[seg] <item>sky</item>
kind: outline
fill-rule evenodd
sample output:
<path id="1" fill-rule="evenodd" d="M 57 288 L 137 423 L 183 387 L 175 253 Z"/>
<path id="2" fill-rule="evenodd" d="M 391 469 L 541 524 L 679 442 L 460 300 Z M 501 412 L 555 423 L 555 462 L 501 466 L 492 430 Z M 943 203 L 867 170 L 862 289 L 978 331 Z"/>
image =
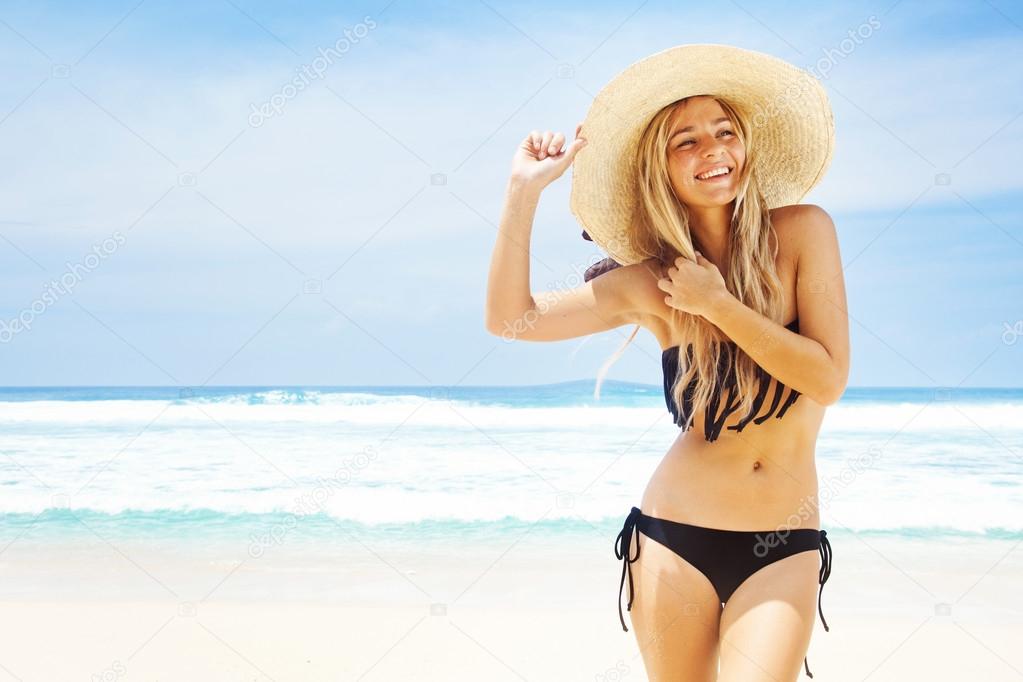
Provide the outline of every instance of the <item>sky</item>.
<path id="1" fill-rule="evenodd" d="M 531 129 L 573 131 L 601 87 L 630 63 L 682 42 L 724 43 L 768 53 L 808 70 L 820 79 L 835 111 L 836 149 L 828 174 L 804 200 L 827 209 L 838 229 L 850 314 L 851 386 L 1023 386 L 1023 190 L 1017 162 L 1023 155 L 1023 9 L 1009 2 L 753 3 L 458 3 L 390 1 L 367 3 L 130 0 L 86 3 L 0 2 L 0 368 L 2 385 L 515 385 L 590 380 L 632 331 L 631 326 L 555 343 L 507 342 L 486 332 L 483 317 L 488 271 L 511 160 L 517 144 Z M 569 211 L 570 171 L 544 191 L 533 230 L 531 276 L 534 292 L 554 288 L 600 256 Z M 657 340 L 642 329 L 607 378 L 657 385 L 661 379 Z"/>

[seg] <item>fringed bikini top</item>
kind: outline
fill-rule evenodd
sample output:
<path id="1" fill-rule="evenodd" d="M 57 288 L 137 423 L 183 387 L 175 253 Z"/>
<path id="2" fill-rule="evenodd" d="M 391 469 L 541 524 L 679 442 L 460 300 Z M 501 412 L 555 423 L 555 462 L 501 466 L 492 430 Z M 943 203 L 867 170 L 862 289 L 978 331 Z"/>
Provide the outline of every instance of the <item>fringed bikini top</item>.
<path id="1" fill-rule="evenodd" d="M 730 371 L 728 356 L 726 351 L 721 357 L 718 372 L 719 378 L 727 372 L 727 378 L 719 383 L 719 391 L 713 395 L 707 405 L 704 422 L 705 440 L 710 441 L 716 440 L 725 421 L 739 407 L 740 399 L 737 395 L 734 373 Z M 769 409 L 763 415 L 757 416 L 765 400 L 772 378 L 762 367 L 756 366 L 759 387 L 750 412 L 737 423 L 726 428 L 740 432 L 748 423 L 761 424 L 777 412 L 776 418 L 781 418 L 801 393 L 790 387 L 788 397 L 782 402 L 782 395 L 787 387 L 780 382 L 776 382 L 776 387 Z M 692 397 L 695 390 L 695 379 L 683 392 L 683 410 L 679 409 L 672 396 L 672 389 L 678 375 L 680 347 L 676 345 L 664 350 L 662 356 L 665 400 L 669 411 L 673 416 L 675 424 L 681 427 L 692 410 Z M 721 399 L 721 383 L 729 390 L 723 407 L 718 415 Z M 798 317 L 785 327 L 798 334 Z M 692 348 L 690 343 L 687 347 L 687 359 L 692 360 Z"/>

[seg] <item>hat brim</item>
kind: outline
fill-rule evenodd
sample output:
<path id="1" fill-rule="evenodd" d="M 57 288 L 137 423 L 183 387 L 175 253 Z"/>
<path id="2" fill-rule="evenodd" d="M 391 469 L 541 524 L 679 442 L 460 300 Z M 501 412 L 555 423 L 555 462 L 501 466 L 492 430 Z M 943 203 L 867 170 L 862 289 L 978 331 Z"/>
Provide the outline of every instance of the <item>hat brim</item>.
<path id="1" fill-rule="evenodd" d="M 748 117 L 758 147 L 757 174 L 769 209 L 799 202 L 821 179 L 831 161 L 834 144 L 834 120 L 828 97 L 818 80 L 806 71 L 770 55 L 726 45 L 693 44 L 674 47 L 642 59 L 622 71 L 597 94 L 582 125 L 581 135 L 589 141 L 573 161 L 570 209 L 594 242 L 617 262 L 630 265 L 644 259 L 632 246 L 630 235 L 638 198 L 635 151 L 643 130 L 660 108 L 685 97 L 707 94 L 725 98 Z"/>

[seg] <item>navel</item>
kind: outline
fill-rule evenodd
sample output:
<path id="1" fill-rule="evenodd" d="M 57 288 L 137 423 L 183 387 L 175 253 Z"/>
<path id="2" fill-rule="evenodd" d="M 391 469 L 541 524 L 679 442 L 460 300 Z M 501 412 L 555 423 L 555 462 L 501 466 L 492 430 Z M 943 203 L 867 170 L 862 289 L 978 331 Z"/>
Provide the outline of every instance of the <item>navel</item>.
<path id="1" fill-rule="evenodd" d="M 753 462 L 753 469 L 754 471 L 758 470 L 761 466 L 761 464 L 758 459 Z"/>

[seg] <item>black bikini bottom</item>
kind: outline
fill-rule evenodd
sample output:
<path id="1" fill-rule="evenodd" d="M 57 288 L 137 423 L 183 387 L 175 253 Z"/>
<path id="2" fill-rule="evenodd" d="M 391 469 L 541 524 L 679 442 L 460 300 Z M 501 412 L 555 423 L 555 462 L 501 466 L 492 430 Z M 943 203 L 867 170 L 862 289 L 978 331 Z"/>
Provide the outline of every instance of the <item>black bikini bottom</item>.
<path id="1" fill-rule="evenodd" d="M 709 528 L 648 516 L 633 506 L 615 543 L 616 558 L 624 560 L 618 606 L 623 629 L 628 632 L 621 607 L 621 598 L 627 574 L 630 594 L 627 608 L 631 611 L 634 594 L 631 564 L 639 558 L 639 540 L 637 535 L 635 546 L 635 556 L 630 556 L 633 534 L 635 529 L 673 551 L 704 574 L 712 584 L 722 605 L 726 602 L 738 587 L 755 572 L 774 562 L 800 552 L 819 549 L 821 557 L 819 579 L 818 610 L 825 630 L 829 631 L 821 607 L 822 588 L 831 573 L 831 547 L 824 530 L 803 528 L 790 530 L 740 531 Z M 806 675 L 812 677 L 805 657 Z"/>

